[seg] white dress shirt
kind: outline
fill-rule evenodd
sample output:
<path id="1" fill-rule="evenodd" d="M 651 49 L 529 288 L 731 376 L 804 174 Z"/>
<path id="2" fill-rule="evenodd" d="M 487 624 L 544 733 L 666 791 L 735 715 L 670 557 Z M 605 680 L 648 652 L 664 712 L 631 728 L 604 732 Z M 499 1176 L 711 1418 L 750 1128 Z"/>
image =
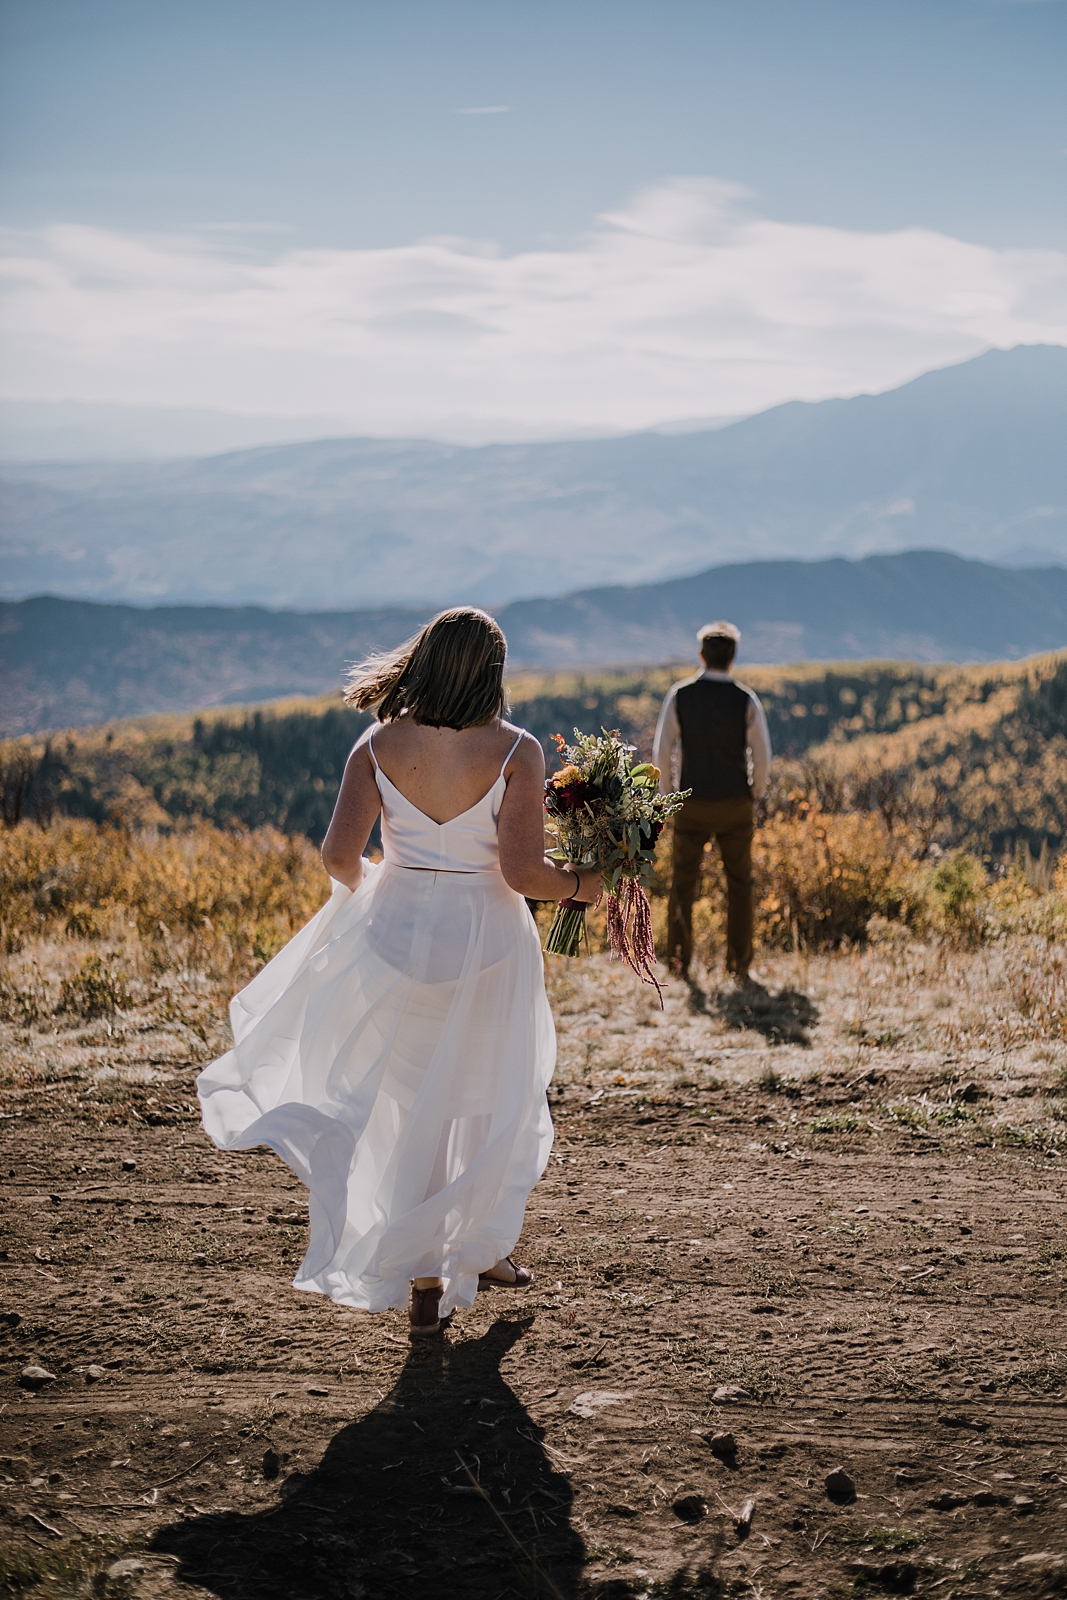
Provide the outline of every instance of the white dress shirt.
<path id="1" fill-rule="evenodd" d="M 658 720 L 653 749 L 653 761 L 663 775 L 662 787 L 673 789 L 678 787 L 680 772 L 680 750 L 681 738 L 675 701 L 679 689 L 701 679 L 729 682 L 735 681 L 728 671 L 706 669 L 701 673 L 672 686 L 665 699 Z M 763 707 L 755 693 L 739 682 L 736 686 L 743 690 L 749 701 L 746 713 L 746 741 L 753 797 L 758 800 L 767 788 L 771 759 L 771 747 L 768 727 Z"/>

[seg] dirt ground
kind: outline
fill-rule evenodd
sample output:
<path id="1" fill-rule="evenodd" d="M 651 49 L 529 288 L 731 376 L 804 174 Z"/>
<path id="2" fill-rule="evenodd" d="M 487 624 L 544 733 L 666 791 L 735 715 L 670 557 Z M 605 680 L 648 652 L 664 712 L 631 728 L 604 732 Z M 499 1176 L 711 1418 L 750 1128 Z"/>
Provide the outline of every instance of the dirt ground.
<path id="1" fill-rule="evenodd" d="M 671 983 L 663 1014 L 629 974 L 599 958 L 550 964 L 561 1060 L 551 1099 L 558 1137 L 517 1254 L 537 1273 L 531 1291 L 487 1293 L 437 1341 L 410 1348 L 402 1312 L 372 1318 L 289 1288 L 305 1235 L 304 1192 L 272 1154 L 222 1155 L 201 1134 L 193 1098 L 197 1068 L 226 1041 L 218 1015 L 151 1002 L 91 1023 L 63 1017 L 3 1031 L 0 1445 L 0 1594 L 207 1600 L 422 1600 L 429 1594 L 488 1600 L 727 1596 L 767 1600 L 909 1593 L 970 1600 L 1067 1594 L 1064 1158 L 1067 1151 L 1067 1045 L 1036 1033 L 1010 999 L 1028 952 L 950 953 L 900 938 L 864 954 L 766 960 L 764 995 Z"/>

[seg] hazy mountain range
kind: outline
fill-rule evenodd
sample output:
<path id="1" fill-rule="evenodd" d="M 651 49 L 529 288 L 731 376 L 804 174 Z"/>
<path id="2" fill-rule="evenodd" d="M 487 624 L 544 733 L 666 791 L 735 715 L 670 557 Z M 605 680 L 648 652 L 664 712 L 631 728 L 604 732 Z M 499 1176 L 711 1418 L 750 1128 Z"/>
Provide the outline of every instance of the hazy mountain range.
<path id="1" fill-rule="evenodd" d="M 935 547 L 1008 564 L 1067 563 L 1067 348 L 1031 346 L 996 352 L 924 376 L 888 394 L 782 406 L 715 431 L 472 448 L 433 442 L 342 439 L 262 448 L 185 461 L 4 465 L 3 470 L 2 594 L 13 599 L 45 591 L 95 600 L 347 608 L 438 605 L 463 600 L 488 604 L 612 583 L 643 584 L 729 562 Z"/>
<path id="2" fill-rule="evenodd" d="M 556 599 L 519 600 L 495 609 L 508 637 L 511 662 L 515 667 L 655 663 L 693 659 L 695 630 L 705 621 L 725 615 L 743 629 L 741 661 L 769 663 L 872 658 L 972 661 L 1014 658 L 1067 645 L 1067 568 L 1011 570 L 931 550 L 862 559 L 739 563 L 652 585 L 587 589 Z M 0 604 L 1 732 L 13 734 L 168 711 L 178 711 L 335 690 L 346 666 L 372 649 L 393 646 L 414 631 L 436 607 L 351 611 L 275 612 L 253 607 L 133 607 L 43 597 Z"/>

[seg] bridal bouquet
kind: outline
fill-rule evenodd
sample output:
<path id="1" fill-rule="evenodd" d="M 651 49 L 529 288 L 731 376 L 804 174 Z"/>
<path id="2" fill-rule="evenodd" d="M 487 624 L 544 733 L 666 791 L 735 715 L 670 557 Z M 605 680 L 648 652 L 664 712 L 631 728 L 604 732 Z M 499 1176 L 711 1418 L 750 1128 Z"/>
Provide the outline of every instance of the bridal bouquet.
<path id="1" fill-rule="evenodd" d="M 661 990 L 654 969 L 655 955 L 650 906 L 645 886 L 652 880 L 655 846 L 667 818 L 680 808 L 686 793 L 659 793 L 660 771 L 649 763 L 632 763 L 635 747 L 624 743 L 619 733 L 602 730 L 600 737 L 575 731 L 575 743 L 568 745 L 560 734 L 554 737 L 564 766 L 546 781 L 544 804 L 555 845 L 548 855 L 559 863 L 599 867 L 607 899 L 607 932 L 611 954 L 622 959 L 644 981 Z M 585 931 L 585 905 L 567 900 L 558 907 L 545 946 L 550 953 L 577 956 Z"/>

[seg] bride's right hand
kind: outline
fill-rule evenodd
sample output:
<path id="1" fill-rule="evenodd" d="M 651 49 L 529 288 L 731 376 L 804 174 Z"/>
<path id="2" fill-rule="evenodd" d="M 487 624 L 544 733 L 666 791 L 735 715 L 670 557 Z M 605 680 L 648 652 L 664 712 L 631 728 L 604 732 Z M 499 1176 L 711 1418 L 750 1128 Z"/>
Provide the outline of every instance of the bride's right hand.
<path id="1" fill-rule="evenodd" d="M 598 900 L 603 890 L 602 872 L 596 867 L 584 867 L 574 865 L 568 866 L 567 871 L 578 876 L 580 886 L 568 897 L 576 902 L 591 903 Z"/>

